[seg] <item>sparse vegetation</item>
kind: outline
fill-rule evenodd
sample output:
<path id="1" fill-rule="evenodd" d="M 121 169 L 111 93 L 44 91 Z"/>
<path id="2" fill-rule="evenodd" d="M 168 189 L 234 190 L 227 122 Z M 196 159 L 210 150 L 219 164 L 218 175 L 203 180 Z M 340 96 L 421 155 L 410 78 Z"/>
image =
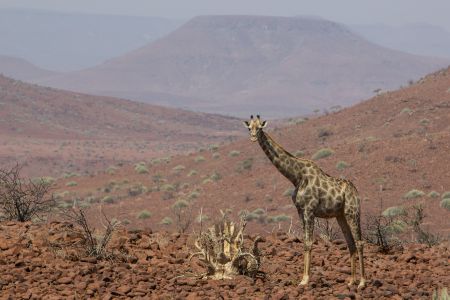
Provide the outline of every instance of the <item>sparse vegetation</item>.
<path id="1" fill-rule="evenodd" d="M 240 151 L 234 150 L 233 150 L 229 152 L 229 156 L 232 157 L 236 157 L 240 155 Z"/>
<path id="2" fill-rule="evenodd" d="M 114 175 L 116 173 L 117 169 L 116 167 L 112 166 L 111 166 L 106 169 L 106 173 L 110 175 Z"/>
<path id="3" fill-rule="evenodd" d="M 211 180 L 216 181 L 218 181 L 223 178 L 222 177 L 217 171 L 214 171 L 214 172 L 210 177 Z"/>
<path id="4" fill-rule="evenodd" d="M 101 201 L 103 203 L 110 204 L 114 203 L 114 198 L 112 196 L 108 195 L 104 197 L 103 197 Z"/>
<path id="5" fill-rule="evenodd" d="M 236 168 L 236 171 L 239 172 L 239 173 L 244 171 L 245 170 L 251 170 L 253 165 L 253 159 L 254 158 L 250 157 L 239 163 Z"/>
<path id="6" fill-rule="evenodd" d="M 279 215 L 271 216 L 267 217 L 267 222 L 270 223 L 277 223 L 286 222 L 291 220 L 291 217 L 287 215 L 281 214 Z"/>
<path id="7" fill-rule="evenodd" d="M 163 225 L 167 225 L 167 226 L 172 224 L 173 222 L 172 218 L 168 217 L 164 217 L 161 221 L 160 224 Z"/>
<path id="8" fill-rule="evenodd" d="M 441 207 L 446 209 L 450 211 L 450 198 L 444 198 L 440 203 L 440 205 Z"/>
<path id="9" fill-rule="evenodd" d="M 197 163 L 199 163 L 205 161 L 205 160 L 204 156 L 199 156 L 195 157 L 194 161 Z"/>
<path id="10" fill-rule="evenodd" d="M 166 184 L 162 185 L 160 189 L 165 192 L 172 192 L 176 191 L 176 187 L 172 184 Z"/>
<path id="11" fill-rule="evenodd" d="M 415 189 L 414 189 L 412 190 L 411 190 L 404 195 L 403 198 L 408 199 L 413 199 L 421 197 L 425 195 L 425 193 L 423 191 Z"/>
<path id="12" fill-rule="evenodd" d="M 283 193 L 283 196 L 288 197 L 292 197 L 292 196 L 295 191 L 295 189 L 291 187 L 287 188 Z"/>
<path id="13" fill-rule="evenodd" d="M 407 108 L 403 108 L 400 113 L 400 115 L 404 115 L 406 114 L 410 116 L 415 112 L 411 109 L 406 107 Z"/>
<path id="14" fill-rule="evenodd" d="M 220 158 L 220 154 L 217 152 L 216 152 L 212 154 L 212 158 L 215 159 L 219 159 Z"/>
<path id="15" fill-rule="evenodd" d="M 137 218 L 141 220 L 150 218 L 151 217 L 151 213 L 147 210 L 142 210 L 142 211 L 138 213 Z"/>
<path id="16" fill-rule="evenodd" d="M 327 148 L 323 148 L 323 149 L 318 150 L 312 157 L 313 160 L 317 160 L 325 158 L 330 156 L 335 152 L 331 149 Z"/>
<path id="17" fill-rule="evenodd" d="M 191 177 L 196 175 L 199 173 L 195 170 L 191 170 L 187 175 L 189 177 Z"/>
<path id="18" fill-rule="evenodd" d="M 442 197 L 442 199 L 450 198 L 450 191 L 446 191 L 448 192 L 444 192 L 441 197 Z"/>
<path id="19" fill-rule="evenodd" d="M 388 208 L 382 212 L 382 216 L 387 217 L 391 217 L 391 218 L 395 217 L 402 216 L 406 215 L 406 210 L 402 207 L 394 206 Z"/>
<path id="20" fill-rule="evenodd" d="M 350 166 L 347 162 L 343 161 L 339 161 L 336 165 L 336 169 L 339 170 L 343 170 L 349 167 Z"/>
<path id="21" fill-rule="evenodd" d="M 66 185 L 68 187 L 74 187 L 78 185 L 77 182 L 73 181 L 69 181 L 71 182 L 67 182 Z"/>
<path id="22" fill-rule="evenodd" d="M 211 144 L 210 146 L 209 144 L 209 149 L 211 152 L 215 152 L 218 151 L 219 147 L 217 144 Z"/>
<path id="23" fill-rule="evenodd" d="M 440 194 L 439 193 L 435 191 L 431 191 L 427 196 L 430 198 L 439 198 Z"/>
<path id="24" fill-rule="evenodd" d="M 295 155 L 293 156 L 299 157 L 303 157 L 305 155 L 304 151 L 300 150 L 295 151 L 293 154 Z"/>
<path id="25" fill-rule="evenodd" d="M 183 165 L 178 165 L 176 166 L 172 169 L 174 173 L 178 174 L 182 172 L 184 169 L 185 171 L 185 166 Z"/>
<path id="26" fill-rule="evenodd" d="M 146 162 L 142 162 L 137 164 L 136 163 L 134 170 L 135 168 L 136 173 L 141 174 L 148 174 L 149 172 L 149 171 L 145 163 Z"/>

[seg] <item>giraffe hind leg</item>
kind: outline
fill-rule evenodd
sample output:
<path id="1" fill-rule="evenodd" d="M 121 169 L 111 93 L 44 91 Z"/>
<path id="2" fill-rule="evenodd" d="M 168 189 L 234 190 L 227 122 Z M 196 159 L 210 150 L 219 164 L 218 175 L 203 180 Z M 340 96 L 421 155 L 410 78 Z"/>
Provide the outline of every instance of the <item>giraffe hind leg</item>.
<path id="1" fill-rule="evenodd" d="M 350 229 L 354 238 L 356 242 L 356 246 L 358 254 L 359 265 L 360 273 L 360 282 L 358 286 L 358 288 L 363 288 L 365 285 L 366 280 L 365 279 L 365 270 L 364 266 L 363 247 L 364 243 L 362 240 L 360 224 L 360 219 L 359 212 L 355 213 L 346 215 L 346 219 L 350 227 Z"/>
<path id="2" fill-rule="evenodd" d="M 350 254 L 351 268 L 351 277 L 348 284 L 351 285 L 355 284 L 356 278 L 356 254 L 357 248 L 355 244 L 355 241 L 352 234 L 351 228 L 347 222 L 345 217 L 341 216 L 337 217 L 337 221 L 342 231 L 348 246 Z"/>

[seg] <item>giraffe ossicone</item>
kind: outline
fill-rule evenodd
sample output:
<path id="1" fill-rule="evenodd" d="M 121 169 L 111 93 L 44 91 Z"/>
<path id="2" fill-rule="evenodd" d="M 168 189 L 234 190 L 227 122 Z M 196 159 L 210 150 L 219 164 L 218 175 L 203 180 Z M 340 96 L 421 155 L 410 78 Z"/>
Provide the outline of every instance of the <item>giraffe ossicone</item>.
<path id="1" fill-rule="evenodd" d="M 349 249 L 351 261 L 351 277 L 348 285 L 356 283 L 356 255 L 358 255 L 360 274 L 359 288 L 365 287 L 365 273 L 363 255 L 363 243 L 361 235 L 360 216 L 360 199 L 356 188 L 351 181 L 333 177 L 327 174 L 314 162 L 310 160 L 296 157 L 274 141 L 272 137 L 263 130 L 267 125 L 267 121 L 261 121 L 259 114 L 255 120 L 252 115 L 249 121 L 243 121 L 249 131 L 251 141 L 257 141 L 268 158 L 279 171 L 283 175 L 292 182 L 295 188 L 292 198 L 303 224 L 304 238 L 304 270 L 301 285 L 307 285 L 310 277 L 311 255 L 313 240 L 314 221 L 316 217 L 321 218 L 336 218 L 343 233 Z"/>

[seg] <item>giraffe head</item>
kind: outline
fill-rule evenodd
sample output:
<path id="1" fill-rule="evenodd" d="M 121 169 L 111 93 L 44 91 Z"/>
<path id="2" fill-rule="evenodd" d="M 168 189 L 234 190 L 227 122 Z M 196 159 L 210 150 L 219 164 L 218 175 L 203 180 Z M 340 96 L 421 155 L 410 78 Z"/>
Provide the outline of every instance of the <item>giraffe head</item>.
<path id="1" fill-rule="evenodd" d="M 264 128 L 267 124 L 267 121 L 262 121 L 261 122 L 260 117 L 258 114 L 256 119 L 253 118 L 253 114 L 252 116 L 251 114 L 250 121 L 245 121 L 243 122 L 246 128 L 249 130 L 250 134 L 250 140 L 254 142 L 257 141 L 257 136 L 258 132 Z"/>

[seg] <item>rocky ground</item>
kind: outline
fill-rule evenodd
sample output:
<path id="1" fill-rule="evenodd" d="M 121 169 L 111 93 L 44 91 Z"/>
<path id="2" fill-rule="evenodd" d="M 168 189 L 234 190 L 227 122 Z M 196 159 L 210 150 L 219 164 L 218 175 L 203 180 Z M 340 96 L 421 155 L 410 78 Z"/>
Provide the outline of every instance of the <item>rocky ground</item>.
<path id="1" fill-rule="evenodd" d="M 187 262 L 192 249 L 193 236 L 167 233 L 153 233 L 149 230 L 117 231 L 111 242 L 111 249 L 117 256 L 106 261 L 81 256 L 73 248 L 80 241 L 72 232 L 69 224 L 56 222 L 44 225 L 8 222 L 0 224 L 0 299 L 85 299 L 89 298 L 110 299 L 142 298 L 147 299 L 336 299 L 430 299 L 433 291 L 450 285 L 450 246 L 448 242 L 428 249 L 425 245 L 412 244 L 390 254 L 379 254 L 375 246 L 367 245 L 365 254 L 368 283 L 364 290 L 359 291 L 354 287 L 347 287 L 346 281 L 350 273 L 349 256 L 343 240 L 327 243 L 320 240 L 314 245 L 311 284 L 307 287 L 298 287 L 303 266 L 302 242 L 296 238 L 281 232 L 268 235 L 260 246 L 264 258 L 262 266 L 266 278 L 257 278 L 255 282 L 244 276 L 231 280 L 216 281 L 192 278 L 190 274 L 204 271 L 196 261 Z M 55 244 L 64 246 L 59 249 Z"/>

